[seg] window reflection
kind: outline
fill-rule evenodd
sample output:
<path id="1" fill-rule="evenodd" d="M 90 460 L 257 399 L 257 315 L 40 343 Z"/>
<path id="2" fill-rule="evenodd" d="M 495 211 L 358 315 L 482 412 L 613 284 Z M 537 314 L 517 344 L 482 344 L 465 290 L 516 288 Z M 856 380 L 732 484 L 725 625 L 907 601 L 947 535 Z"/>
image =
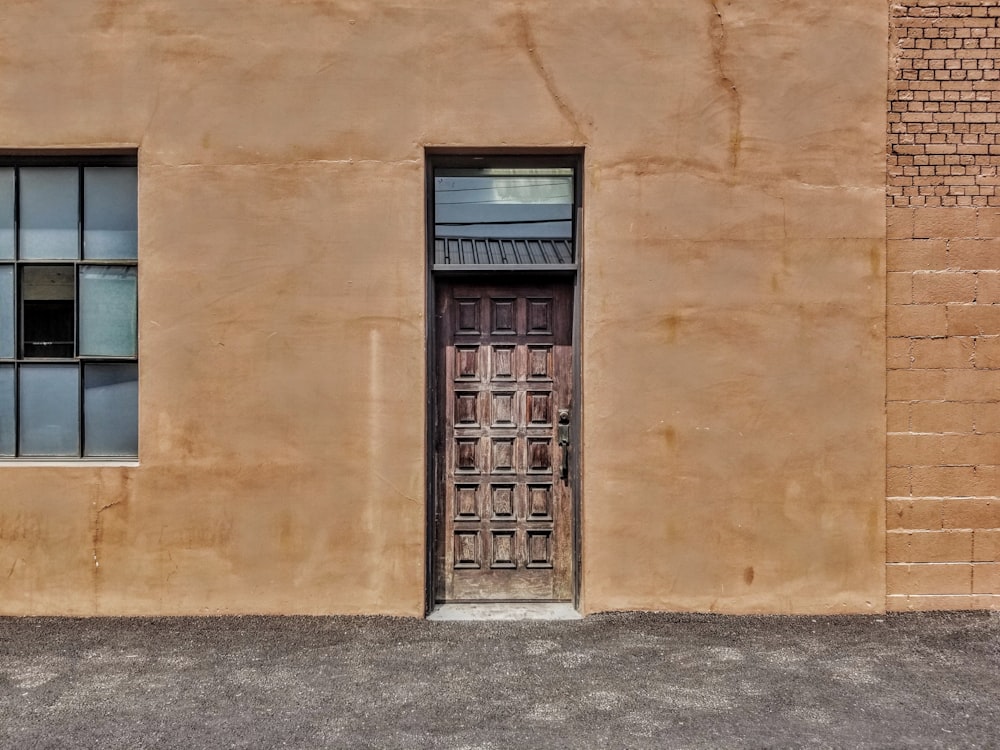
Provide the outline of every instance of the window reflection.
<path id="1" fill-rule="evenodd" d="M 434 183 L 435 205 L 435 233 L 437 238 L 511 238 L 570 239 L 573 235 L 574 177 L 572 168 L 541 169 L 529 168 L 486 168 L 482 169 L 436 169 Z"/>

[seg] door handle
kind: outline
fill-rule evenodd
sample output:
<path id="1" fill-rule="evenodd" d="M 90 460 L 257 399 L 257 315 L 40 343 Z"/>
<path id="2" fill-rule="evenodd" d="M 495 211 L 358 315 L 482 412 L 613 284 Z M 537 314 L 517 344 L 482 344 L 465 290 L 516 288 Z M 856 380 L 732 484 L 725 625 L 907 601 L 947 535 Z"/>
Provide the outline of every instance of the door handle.
<path id="1" fill-rule="evenodd" d="M 558 415 L 557 436 L 562 455 L 560 477 L 565 483 L 568 483 L 570 440 L 570 413 L 569 409 L 558 409 Z"/>

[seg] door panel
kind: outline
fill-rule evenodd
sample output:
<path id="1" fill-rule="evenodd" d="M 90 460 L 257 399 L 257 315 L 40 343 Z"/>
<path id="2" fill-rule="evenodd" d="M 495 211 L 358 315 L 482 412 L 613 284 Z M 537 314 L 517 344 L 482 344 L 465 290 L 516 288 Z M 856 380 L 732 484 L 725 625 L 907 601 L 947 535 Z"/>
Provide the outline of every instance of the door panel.
<path id="1" fill-rule="evenodd" d="M 439 410 L 435 445 L 437 480 L 435 544 L 435 601 L 475 601 L 570 600 L 572 596 L 572 512 L 566 448 L 558 443 L 558 411 L 571 409 L 572 361 L 572 287 L 569 283 L 489 285 L 443 282 L 437 286 L 437 370 Z"/>

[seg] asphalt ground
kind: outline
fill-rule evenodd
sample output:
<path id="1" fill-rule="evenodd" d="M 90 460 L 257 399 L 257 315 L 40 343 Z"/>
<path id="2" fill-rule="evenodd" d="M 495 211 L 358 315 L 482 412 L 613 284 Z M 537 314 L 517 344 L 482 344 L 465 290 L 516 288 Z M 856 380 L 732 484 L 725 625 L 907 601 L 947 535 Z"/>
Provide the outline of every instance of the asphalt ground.
<path id="1" fill-rule="evenodd" d="M 759 617 L 616 613 L 558 622 L 437 622 L 377 617 L 265 617 L 121 619 L 0 618 L 0 748 L 14 748 L 543 748 L 1000 748 L 1000 616 L 996 613 L 930 613 L 853 617 Z"/>

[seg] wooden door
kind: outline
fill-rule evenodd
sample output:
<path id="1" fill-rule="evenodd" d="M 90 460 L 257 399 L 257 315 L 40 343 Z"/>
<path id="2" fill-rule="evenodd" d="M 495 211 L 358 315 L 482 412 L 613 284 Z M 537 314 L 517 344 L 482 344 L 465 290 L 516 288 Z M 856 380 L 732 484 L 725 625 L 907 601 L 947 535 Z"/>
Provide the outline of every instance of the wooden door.
<path id="1" fill-rule="evenodd" d="M 437 344 L 438 416 L 436 442 L 437 485 L 435 543 L 436 557 L 435 598 L 437 602 L 474 601 L 567 601 L 573 598 L 572 498 L 568 460 L 572 442 L 568 418 L 572 404 L 572 288 L 570 283 L 532 284 L 482 284 L 442 282 L 437 291 Z"/>

